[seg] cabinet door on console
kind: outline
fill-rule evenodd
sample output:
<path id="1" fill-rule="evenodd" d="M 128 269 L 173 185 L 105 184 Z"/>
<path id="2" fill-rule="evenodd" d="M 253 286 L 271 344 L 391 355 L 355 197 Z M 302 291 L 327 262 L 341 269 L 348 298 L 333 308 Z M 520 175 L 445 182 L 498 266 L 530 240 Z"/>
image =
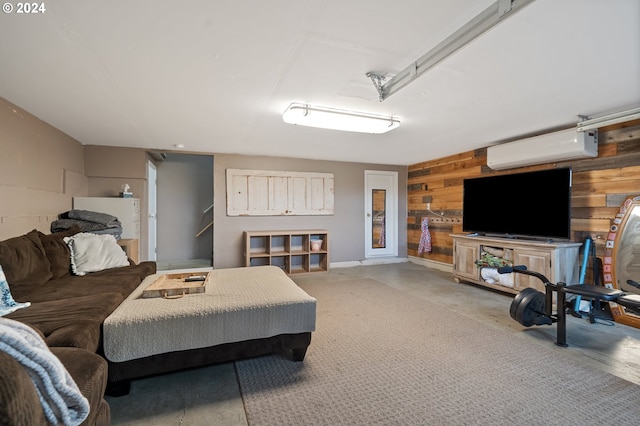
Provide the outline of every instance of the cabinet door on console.
<path id="1" fill-rule="evenodd" d="M 555 278 L 551 276 L 551 253 L 545 250 L 525 249 L 517 249 L 514 255 L 514 265 L 526 265 L 528 269 L 542 274 L 548 278 L 552 283 Z M 537 278 L 522 274 L 516 274 L 515 279 L 515 290 L 521 290 L 527 287 L 533 287 L 540 291 L 544 292 L 545 290 L 543 283 Z"/>
<path id="2" fill-rule="evenodd" d="M 455 265 L 454 267 L 455 275 L 461 278 L 465 278 L 477 281 L 480 279 L 479 273 L 479 269 L 475 263 L 475 261 L 479 260 L 479 248 L 477 242 L 468 242 L 460 240 L 456 240 L 454 249 Z"/>

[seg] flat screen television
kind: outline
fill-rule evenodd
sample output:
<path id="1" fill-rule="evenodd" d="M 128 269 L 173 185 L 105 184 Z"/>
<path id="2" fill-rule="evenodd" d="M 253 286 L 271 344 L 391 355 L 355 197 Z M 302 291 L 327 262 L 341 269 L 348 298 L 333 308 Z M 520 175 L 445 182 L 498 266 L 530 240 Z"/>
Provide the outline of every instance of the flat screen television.
<path id="1" fill-rule="evenodd" d="M 550 239 L 570 240 L 571 202 L 572 172 L 570 168 L 558 168 L 538 171 L 465 179 L 463 183 L 463 232 L 514 238 Z"/>

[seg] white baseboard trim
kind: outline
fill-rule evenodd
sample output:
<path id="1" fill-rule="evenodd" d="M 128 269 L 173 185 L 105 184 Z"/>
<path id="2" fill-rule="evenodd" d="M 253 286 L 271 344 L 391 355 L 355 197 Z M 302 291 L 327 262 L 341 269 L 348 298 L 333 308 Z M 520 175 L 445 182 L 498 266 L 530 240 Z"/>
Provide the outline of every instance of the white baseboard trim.
<path id="1" fill-rule="evenodd" d="M 408 257 L 409 262 L 445 272 L 453 273 L 453 265 L 446 263 L 431 260 L 417 257 L 413 256 Z"/>
<path id="2" fill-rule="evenodd" d="M 339 268 L 366 265 L 390 264 L 393 263 L 405 263 L 409 261 L 409 258 L 389 257 L 390 258 L 384 257 L 386 258 L 377 258 L 365 259 L 356 261 L 334 262 L 330 262 L 330 268 Z"/>

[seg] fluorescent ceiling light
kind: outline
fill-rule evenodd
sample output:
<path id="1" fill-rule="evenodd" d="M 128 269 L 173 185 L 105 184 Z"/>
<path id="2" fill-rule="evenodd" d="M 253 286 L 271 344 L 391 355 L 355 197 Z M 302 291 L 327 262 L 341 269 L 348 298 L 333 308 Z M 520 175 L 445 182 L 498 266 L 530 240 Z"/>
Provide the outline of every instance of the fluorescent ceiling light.
<path id="1" fill-rule="evenodd" d="M 578 131 L 584 131 L 598 128 L 633 120 L 640 118 L 640 107 L 632 109 L 594 118 L 588 118 L 578 123 L 577 128 Z"/>
<path id="2" fill-rule="evenodd" d="M 400 121 L 392 116 L 381 115 L 351 111 L 299 103 L 291 103 L 282 116 L 285 123 L 328 129 L 377 134 L 385 133 L 400 126 Z"/>
<path id="3" fill-rule="evenodd" d="M 388 81 L 382 84 L 384 77 L 370 72 L 365 75 L 371 78 L 378 91 L 381 102 L 410 83 L 419 76 L 464 46 L 519 10 L 535 0 L 498 0 L 441 42 Z"/>

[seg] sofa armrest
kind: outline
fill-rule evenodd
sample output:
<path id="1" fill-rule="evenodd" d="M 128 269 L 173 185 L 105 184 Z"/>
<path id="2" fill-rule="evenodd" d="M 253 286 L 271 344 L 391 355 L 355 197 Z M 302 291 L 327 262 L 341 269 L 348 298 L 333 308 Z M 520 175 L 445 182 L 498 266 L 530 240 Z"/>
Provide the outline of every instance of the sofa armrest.
<path id="1" fill-rule="evenodd" d="M 0 351 L 0 424 L 35 425 L 48 425 L 35 387 L 26 371 L 19 362 L 5 352 Z"/>
<path id="2" fill-rule="evenodd" d="M 109 406 L 104 398 L 107 382 L 107 363 L 105 359 L 96 354 L 86 350 L 77 348 L 61 347 L 52 347 L 51 351 L 63 364 L 77 385 L 81 392 L 87 399 L 90 405 L 90 410 L 89 415 L 81 425 L 106 426 L 111 425 L 110 410 Z"/>

